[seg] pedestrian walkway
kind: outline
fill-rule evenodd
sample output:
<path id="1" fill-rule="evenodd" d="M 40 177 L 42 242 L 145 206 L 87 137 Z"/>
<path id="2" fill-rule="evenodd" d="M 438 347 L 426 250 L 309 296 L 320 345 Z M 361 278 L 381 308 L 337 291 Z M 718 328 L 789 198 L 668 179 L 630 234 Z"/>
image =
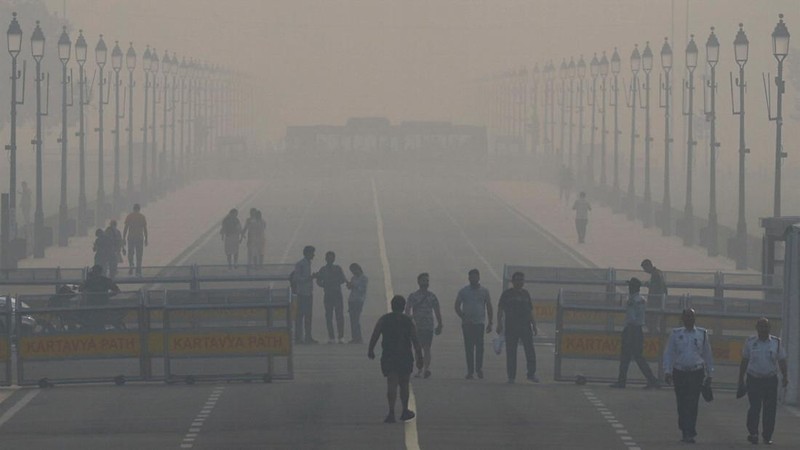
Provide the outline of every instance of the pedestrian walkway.
<path id="1" fill-rule="evenodd" d="M 571 209 L 576 195 L 571 196 L 569 204 L 559 200 L 558 188 L 545 182 L 529 181 L 496 181 L 485 184 L 488 190 L 524 216 L 535 222 L 557 239 L 575 250 L 598 267 L 638 268 L 642 259 L 649 258 L 662 270 L 677 271 L 713 271 L 736 272 L 734 261 L 721 256 L 709 257 L 703 247 L 685 247 L 678 236 L 665 237 L 657 226 L 646 230 L 638 221 L 629 221 L 624 214 L 615 214 L 608 208 L 601 206 L 599 201 L 592 199 L 592 193 L 587 191 L 587 199 L 594 206 L 589 216 L 586 244 L 579 244 L 574 220 L 575 212 Z"/>
<path id="2" fill-rule="evenodd" d="M 148 266 L 164 266 L 169 264 L 183 251 L 207 231 L 218 224 L 230 208 L 242 203 L 258 190 L 263 182 L 256 180 L 231 180 L 214 179 L 195 182 L 143 207 L 141 212 L 146 216 L 148 224 L 149 244 L 145 250 L 143 265 Z M 92 245 L 95 237 L 93 231 L 88 237 L 71 237 L 68 247 L 48 247 L 44 259 L 27 258 L 18 262 L 20 268 L 84 267 L 93 265 L 93 256 Z M 122 232 L 126 211 L 117 219 Z M 127 267 L 127 258 L 124 258 L 121 268 Z"/>

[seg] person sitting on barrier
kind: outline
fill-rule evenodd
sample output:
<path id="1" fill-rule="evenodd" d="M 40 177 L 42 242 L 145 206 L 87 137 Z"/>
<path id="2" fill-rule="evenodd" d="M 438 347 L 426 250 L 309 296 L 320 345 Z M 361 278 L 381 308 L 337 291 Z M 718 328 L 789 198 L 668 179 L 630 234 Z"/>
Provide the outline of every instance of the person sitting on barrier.
<path id="1" fill-rule="evenodd" d="M 411 318 L 404 314 L 406 301 L 403 296 L 395 295 L 390 302 L 392 312 L 384 315 L 377 322 L 370 340 L 368 350 L 368 358 L 373 360 L 375 356 L 374 349 L 378 340 L 382 335 L 381 371 L 387 379 L 387 395 L 389 410 L 384 422 L 393 424 L 396 420 L 394 412 L 398 387 L 399 387 L 402 406 L 403 410 L 399 419 L 406 421 L 415 418 L 415 413 L 408 408 L 410 375 L 413 370 L 415 359 L 418 370 L 422 370 L 423 364 L 422 348 L 417 338 L 416 328 Z"/>
<path id="2" fill-rule="evenodd" d="M 103 275 L 103 270 L 101 266 L 96 265 L 91 268 L 86 279 L 79 289 L 85 295 L 85 306 L 107 306 L 110 302 L 110 296 L 121 292 L 118 286 L 109 278 Z M 105 324 L 108 323 L 118 328 L 120 327 L 116 315 L 110 315 L 100 311 L 83 311 L 81 321 L 84 327 L 89 328 L 104 328 Z"/>
<path id="3" fill-rule="evenodd" d="M 621 351 L 618 377 L 617 381 L 609 386 L 613 388 L 625 388 L 628 370 L 631 360 L 634 360 L 647 380 L 646 389 L 661 387 L 660 383 L 651 370 L 643 355 L 644 338 L 642 329 L 645 323 L 646 300 L 639 294 L 642 283 L 639 279 L 634 277 L 628 281 L 629 296 L 626 309 L 625 325 L 621 337 Z"/>

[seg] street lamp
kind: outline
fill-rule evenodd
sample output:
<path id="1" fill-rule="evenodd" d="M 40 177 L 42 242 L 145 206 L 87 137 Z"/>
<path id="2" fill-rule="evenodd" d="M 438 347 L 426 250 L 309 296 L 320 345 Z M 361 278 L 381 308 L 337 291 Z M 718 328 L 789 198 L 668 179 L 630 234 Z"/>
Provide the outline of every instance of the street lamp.
<path id="1" fill-rule="evenodd" d="M 716 194 L 716 158 L 717 150 L 720 144 L 716 140 L 716 92 L 717 88 L 716 77 L 716 66 L 719 60 L 719 52 L 720 44 L 714 31 L 714 27 L 711 27 L 711 31 L 706 43 L 706 58 L 710 68 L 710 79 L 705 87 L 710 91 L 710 105 L 709 110 L 705 111 L 706 119 L 710 124 L 710 165 L 709 210 L 707 234 L 707 251 L 709 256 L 717 256 L 718 252 Z"/>
<path id="2" fill-rule="evenodd" d="M 648 41 L 641 56 L 641 65 L 642 69 L 645 74 L 645 86 L 644 103 L 643 108 L 645 112 L 645 139 L 644 143 L 645 155 L 644 186 L 642 220 L 645 228 L 651 228 L 653 220 L 652 198 L 650 172 L 650 154 L 652 137 L 651 132 L 650 107 L 650 74 L 653 67 L 653 54 Z"/>
<path id="3" fill-rule="evenodd" d="M 567 70 L 567 64 L 564 58 L 559 68 L 559 76 L 561 80 L 561 87 L 560 104 L 559 102 L 561 116 L 560 127 L 560 145 L 559 149 L 561 162 L 564 163 L 566 153 L 564 149 L 565 140 L 566 112 L 566 84 L 568 75 Z"/>
<path id="4" fill-rule="evenodd" d="M 45 237 L 43 203 L 43 171 L 42 148 L 42 117 L 48 113 L 42 113 L 42 100 L 41 83 L 44 79 L 41 69 L 41 62 L 44 56 L 45 42 L 45 37 L 41 29 L 38 21 L 36 21 L 36 27 L 31 37 L 31 51 L 36 64 L 36 136 L 33 142 L 36 150 L 36 208 L 34 216 L 34 258 L 43 258 L 45 255 Z"/>
<path id="5" fill-rule="evenodd" d="M 128 125 L 127 129 L 128 145 L 128 163 L 127 167 L 128 173 L 127 186 L 128 198 L 132 200 L 134 197 L 133 163 L 133 94 L 134 82 L 133 75 L 136 65 L 136 53 L 131 42 L 125 56 L 127 69 L 129 73 L 128 92 Z"/>
<path id="6" fill-rule="evenodd" d="M 591 101 L 592 112 L 591 117 L 591 124 L 590 145 L 588 163 L 588 179 L 590 184 L 594 184 L 595 152 L 596 120 L 597 107 L 596 102 L 597 79 L 600 72 L 600 62 L 595 52 L 590 63 L 590 73 L 592 78 Z"/>
<path id="7" fill-rule="evenodd" d="M 549 126 L 549 132 L 547 124 L 545 127 L 546 143 L 549 149 L 547 149 L 551 156 L 555 154 L 554 138 L 555 140 L 555 93 L 554 88 L 555 68 L 552 61 L 549 61 L 545 66 L 545 107 L 544 118 Z"/>
<path id="8" fill-rule="evenodd" d="M 569 99 L 568 112 L 569 116 L 568 125 L 568 167 L 574 176 L 575 172 L 573 161 L 573 132 L 574 124 L 573 120 L 574 102 L 574 83 L 576 76 L 576 67 L 574 59 L 572 57 L 567 67 L 567 76 L 569 80 Z"/>
<path id="9" fill-rule="evenodd" d="M 692 201 L 692 183 L 693 151 L 695 143 L 693 129 L 693 103 L 694 85 L 693 74 L 698 62 L 698 49 L 694 40 L 694 35 L 691 35 L 691 39 L 686 48 L 685 54 L 686 62 L 686 68 L 688 72 L 688 81 L 684 85 L 688 92 L 688 107 L 683 113 L 687 118 L 687 162 L 686 185 L 686 197 L 683 222 L 682 224 L 684 237 L 683 242 L 685 246 L 690 246 L 694 244 L 694 219 Z"/>
<path id="10" fill-rule="evenodd" d="M 17 234 L 16 201 L 16 165 L 17 143 L 16 137 L 17 127 L 17 106 L 24 103 L 25 79 L 25 64 L 23 61 L 23 69 L 22 73 L 18 72 L 17 65 L 17 58 L 21 52 L 22 40 L 22 31 L 17 18 L 17 12 L 12 12 L 12 20 L 7 31 L 7 47 L 12 59 L 11 90 L 10 133 L 10 143 L 6 148 L 9 152 L 10 173 L 9 200 L 9 216 L 10 234 L 9 238 L 16 238 Z M 22 100 L 17 100 L 17 82 L 21 77 L 23 81 L 23 85 Z M 7 262 L 12 263 L 13 258 L 6 258 Z M 13 266 L 16 267 L 16 262 L 14 259 Z"/>
<path id="11" fill-rule="evenodd" d="M 531 72 L 532 77 L 531 100 L 532 109 L 531 118 L 531 127 L 532 139 L 530 152 L 538 155 L 540 146 L 540 137 L 541 131 L 538 108 L 538 87 L 540 79 L 540 71 L 539 64 L 536 63 Z M 235 90 L 234 92 L 234 101 L 235 99 Z"/>
<path id="12" fill-rule="evenodd" d="M 638 73 L 641 67 L 641 55 L 636 44 L 630 58 L 630 62 L 632 74 L 631 91 L 631 103 L 628 105 L 631 109 L 631 130 L 630 153 L 629 169 L 628 188 L 628 199 L 626 208 L 628 220 L 634 220 L 636 216 L 635 179 L 635 146 L 637 134 L 636 131 L 636 113 L 637 107 L 636 94 L 639 89 L 638 82 Z"/>
<path id="13" fill-rule="evenodd" d="M 111 62 L 112 60 L 112 68 L 114 72 L 115 108 L 114 137 L 114 185 L 112 197 L 113 200 L 112 213 L 115 214 L 120 210 L 121 202 L 120 179 L 120 119 L 124 118 L 124 112 L 121 116 L 120 109 L 120 81 L 119 76 L 123 63 L 123 53 L 119 45 L 118 41 L 115 41 L 115 45 L 112 51 Z"/>
<path id="14" fill-rule="evenodd" d="M 98 186 L 95 215 L 96 221 L 96 226 L 101 229 L 104 225 L 105 217 L 104 169 L 104 106 L 107 102 L 104 98 L 104 87 L 105 81 L 104 69 L 107 59 L 107 49 L 102 33 L 95 48 L 95 56 L 99 71 L 100 76 L 98 85 L 99 89 L 98 116 L 98 127 L 96 130 L 98 133 Z"/>
<path id="15" fill-rule="evenodd" d="M 69 233 L 68 228 L 67 185 L 67 153 L 68 149 L 67 128 L 67 108 L 69 105 L 67 99 L 67 87 L 71 82 L 71 78 L 68 78 L 67 71 L 67 67 L 71 54 L 71 41 L 64 26 L 60 37 L 58 41 L 58 53 L 62 66 L 62 108 L 61 112 L 62 120 L 62 124 L 61 137 L 58 139 L 61 144 L 61 183 L 59 213 L 59 224 L 58 245 L 65 248 L 68 244 Z"/>
<path id="16" fill-rule="evenodd" d="M 783 77 L 783 64 L 785 59 L 788 55 L 789 49 L 790 34 L 783 20 L 783 14 L 779 14 L 779 21 L 776 25 L 772 34 L 772 42 L 773 54 L 777 61 L 778 65 L 778 72 L 775 80 L 777 91 L 776 116 L 769 119 L 776 121 L 775 179 L 774 190 L 774 217 L 780 217 L 781 213 L 781 169 L 782 159 L 788 155 L 783 151 L 782 136 L 782 98 L 785 91 L 785 83 Z"/>
<path id="17" fill-rule="evenodd" d="M 177 92 L 178 83 L 177 82 L 177 75 L 180 68 L 180 64 L 175 53 L 173 54 L 170 66 L 170 73 L 172 77 L 171 114 L 170 134 L 171 140 L 170 148 L 171 156 L 171 181 L 173 188 L 175 185 L 177 180 L 176 149 L 176 141 L 175 137 L 176 131 L 176 114 Z"/>
<path id="18" fill-rule="evenodd" d="M 169 182 L 169 172 L 167 164 L 167 145 L 168 129 L 169 95 L 169 76 L 171 71 L 172 61 L 166 49 L 162 61 L 162 71 L 164 80 L 162 101 L 163 105 L 162 130 L 163 130 L 161 151 L 159 155 L 159 175 L 162 186 L 167 186 Z"/>
<path id="19" fill-rule="evenodd" d="M 735 82 L 739 90 L 739 107 L 738 112 L 733 104 L 733 95 L 732 100 L 732 113 L 739 116 L 739 173 L 738 214 L 736 238 L 736 270 L 745 270 L 748 265 L 747 227 L 745 213 L 745 156 L 750 150 L 746 148 L 745 139 L 745 94 L 744 67 L 748 60 L 749 46 L 749 41 L 743 29 L 743 25 L 741 22 L 733 44 L 735 60 L 739 68 L 739 75 Z"/>
<path id="20" fill-rule="evenodd" d="M 152 109 L 151 128 L 152 132 L 151 141 L 151 178 L 152 186 L 151 193 L 155 196 L 160 189 L 160 182 L 157 171 L 157 163 L 160 155 L 157 146 L 157 104 L 159 103 L 157 90 L 158 86 L 157 76 L 159 71 L 159 60 L 155 47 L 151 52 L 151 63 L 150 68 L 152 75 Z"/>
<path id="21" fill-rule="evenodd" d="M 149 87 L 150 79 L 149 75 L 152 67 L 152 59 L 149 44 L 143 54 L 142 62 L 143 70 L 145 74 L 144 99 L 144 109 L 143 125 L 142 129 L 143 133 L 142 148 L 142 163 L 140 193 L 142 199 L 146 198 L 149 190 L 148 181 L 147 153 L 148 139 L 148 132 L 149 124 L 148 119 L 149 107 L 148 103 L 149 99 L 150 85 Z"/>
<path id="22" fill-rule="evenodd" d="M 601 89 L 602 96 L 601 100 L 601 170 L 600 181 L 603 189 L 605 189 L 607 184 L 606 169 L 607 162 L 606 151 L 606 137 L 607 133 L 606 124 L 606 115 L 607 109 L 606 104 L 607 78 L 609 71 L 609 61 L 604 51 L 599 63 L 599 72 L 602 78 Z"/>
<path id="23" fill-rule="evenodd" d="M 667 236 L 672 234 L 671 212 L 672 213 L 670 188 L 670 171 L 671 147 L 673 140 L 671 134 L 671 105 L 672 87 L 670 79 L 670 74 L 673 63 L 673 54 L 667 38 L 665 37 L 660 54 L 661 58 L 661 64 L 664 74 L 664 80 L 659 87 L 659 95 L 660 99 L 659 106 L 664 109 L 664 130 L 665 135 L 664 142 L 664 183 L 661 218 L 662 235 Z M 661 95 L 663 92 L 663 101 L 661 101 Z"/>
<path id="24" fill-rule="evenodd" d="M 614 163 L 613 174 L 614 208 L 618 210 L 620 201 L 619 200 L 621 194 L 619 178 L 619 136 L 621 132 L 619 128 L 619 107 L 618 96 L 619 92 L 618 87 L 618 78 L 621 68 L 621 61 L 616 46 L 610 62 L 611 70 L 614 76 L 614 82 L 612 90 L 614 94 L 612 106 L 614 107 Z"/>
<path id="25" fill-rule="evenodd" d="M 586 70 L 586 64 L 582 55 L 581 55 L 576 65 L 578 86 L 578 142 L 576 154 L 578 162 L 577 166 L 577 170 L 580 170 L 584 163 L 583 158 L 586 155 L 583 155 L 584 150 L 583 145 L 583 114 L 584 110 L 583 87 Z"/>
<path id="26" fill-rule="evenodd" d="M 79 36 L 75 44 L 75 56 L 79 66 L 79 130 L 76 134 L 79 139 L 79 189 L 78 212 L 78 220 L 77 231 L 79 236 L 86 236 L 88 224 L 87 209 L 85 170 L 85 106 L 89 104 L 89 100 L 85 98 L 86 79 L 84 66 L 87 58 L 88 47 L 81 30 L 79 30 Z"/>
<path id="27" fill-rule="evenodd" d="M 182 175 L 185 173 L 186 153 L 185 142 L 184 138 L 185 134 L 185 113 L 186 81 L 188 68 L 186 59 L 184 55 L 179 65 L 178 72 L 180 79 L 180 117 L 179 121 L 180 127 L 179 150 L 179 155 L 180 157 L 178 166 Z"/>

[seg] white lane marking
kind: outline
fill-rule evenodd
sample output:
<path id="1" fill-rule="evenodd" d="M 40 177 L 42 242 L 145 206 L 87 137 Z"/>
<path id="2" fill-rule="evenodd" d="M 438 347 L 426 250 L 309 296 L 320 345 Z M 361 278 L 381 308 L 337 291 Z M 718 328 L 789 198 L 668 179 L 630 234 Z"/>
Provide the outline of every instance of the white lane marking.
<path id="1" fill-rule="evenodd" d="M 639 449 L 638 444 L 636 444 L 632 437 L 629 436 L 629 433 L 623 424 L 609 411 L 589 388 L 583 388 L 582 391 L 587 398 L 594 405 L 597 410 L 615 431 L 617 435 L 629 449 Z"/>
<path id="2" fill-rule="evenodd" d="M 0 418 L 0 427 L 7 422 L 31 401 L 35 397 L 42 391 L 39 390 L 31 390 L 21 399 L 6 411 Z"/>
<path id="3" fill-rule="evenodd" d="M 192 448 L 203 426 L 215 404 L 217 399 L 220 397 L 225 388 L 220 386 L 213 389 L 205 405 L 193 420 L 179 447 L 182 448 Z M 212 398 L 214 399 L 212 403 Z"/>
<path id="4" fill-rule="evenodd" d="M 388 309 L 390 309 L 390 301 L 394 294 L 391 279 L 391 273 L 386 248 L 382 216 L 378 200 L 377 191 L 374 179 L 371 175 L 370 180 L 373 196 L 373 205 L 376 218 L 380 257 L 384 276 L 384 285 Z M 417 418 L 404 422 L 404 435 L 406 450 L 420 450 L 417 426 L 418 411 L 417 410 L 413 388 L 409 385 L 409 408 L 417 413 Z"/>

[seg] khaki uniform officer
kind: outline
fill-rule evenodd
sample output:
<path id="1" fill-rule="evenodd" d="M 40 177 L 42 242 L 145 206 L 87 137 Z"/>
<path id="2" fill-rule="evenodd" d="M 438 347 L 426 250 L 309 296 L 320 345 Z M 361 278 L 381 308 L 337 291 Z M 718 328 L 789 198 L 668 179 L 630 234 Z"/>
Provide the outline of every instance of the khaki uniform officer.
<path id="1" fill-rule="evenodd" d="M 780 339 L 770 334 L 770 325 L 768 319 L 762 318 L 756 322 L 757 335 L 749 337 L 742 348 L 742 358 L 739 374 L 739 387 L 741 391 L 746 389 L 750 405 L 747 416 L 748 441 L 754 444 L 758 444 L 759 416 L 763 410 L 763 431 L 762 435 L 764 443 L 771 444 L 775 423 L 778 386 L 778 372 L 780 368 L 784 388 L 788 384 L 785 348 L 782 344 Z M 746 384 L 743 376 L 747 374 Z"/>

